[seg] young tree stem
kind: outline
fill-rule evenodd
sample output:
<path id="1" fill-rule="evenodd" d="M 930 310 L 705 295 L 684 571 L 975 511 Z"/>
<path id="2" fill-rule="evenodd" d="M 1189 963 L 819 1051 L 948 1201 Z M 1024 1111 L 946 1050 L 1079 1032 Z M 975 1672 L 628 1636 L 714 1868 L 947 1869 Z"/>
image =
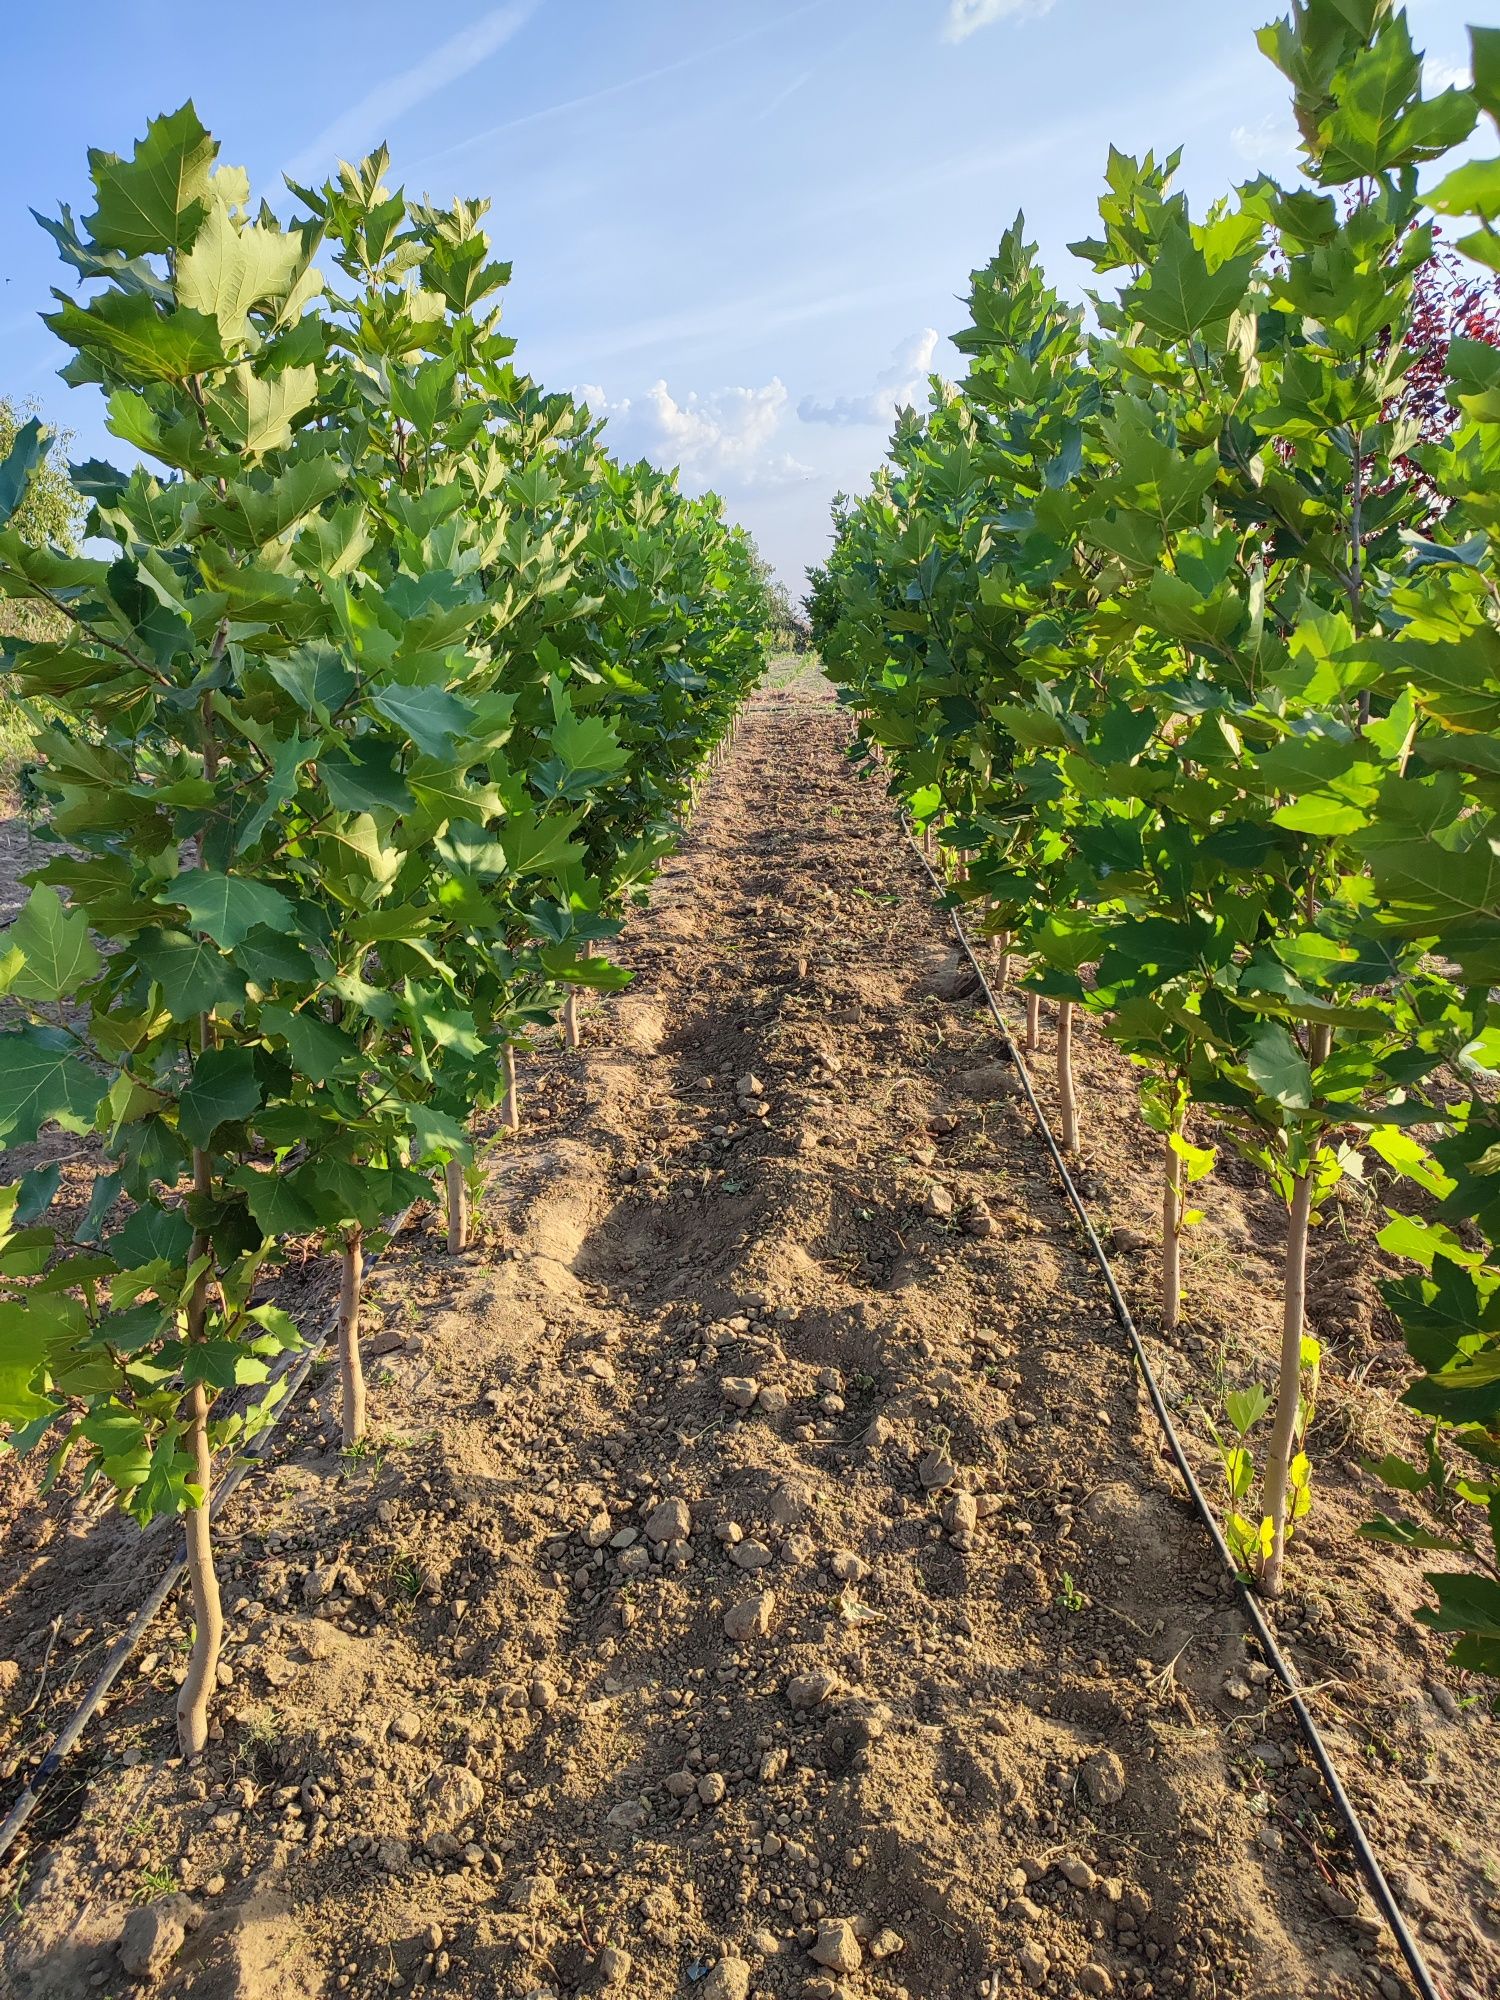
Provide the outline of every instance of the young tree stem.
<path id="1" fill-rule="evenodd" d="M 1271 1544 L 1263 1559 L 1260 1580 L 1262 1593 L 1274 1599 L 1282 1590 L 1286 1539 L 1286 1516 L 1291 1460 L 1296 1436 L 1302 1377 L 1302 1343 L 1305 1321 L 1307 1254 L 1315 1175 L 1311 1166 L 1293 1181 L 1284 1273 L 1283 1320 L 1277 1402 L 1264 1477 L 1264 1513 L 1271 1523 Z M 1331 1049 L 1331 1030 L 1323 1024 L 1311 1027 L 1309 1065 L 1314 1072 L 1326 1061 Z"/>
<path id="2" fill-rule="evenodd" d="M 513 1134 L 518 1133 L 520 1128 L 520 1117 L 515 1049 L 513 1045 L 507 1045 L 503 1058 L 505 1089 L 499 1112 L 501 1123 Z"/>
<path id="3" fill-rule="evenodd" d="M 576 1049 L 580 1044 L 579 1010 L 580 992 L 576 986 L 570 988 L 563 1009 L 562 1022 L 566 1047 Z M 586 940 L 583 945 L 582 956 L 585 961 L 593 956 L 593 940 Z"/>
<path id="4" fill-rule="evenodd" d="M 469 1222 L 463 1163 L 455 1157 L 445 1164 L 445 1178 L 447 1223 L 447 1247 L 450 1255 L 458 1255 L 467 1247 Z"/>
<path id="5" fill-rule="evenodd" d="M 185 1401 L 188 1446 L 195 1463 L 194 1482 L 202 1487 L 203 1498 L 186 1512 L 184 1522 L 187 1550 L 187 1569 L 194 1624 L 193 1641 L 188 1668 L 177 1697 L 177 1724 L 180 1749 L 185 1757 L 196 1758 L 205 1751 L 209 1735 L 208 1712 L 210 1698 L 217 1684 L 217 1669 L 224 1628 L 219 1587 L 213 1556 L 210 1508 L 212 1475 L 207 1432 L 208 1403 L 204 1386 L 198 1382 L 189 1390 Z"/>
<path id="6" fill-rule="evenodd" d="M 1077 1107 L 1072 1064 L 1072 1038 L 1074 1003 L 1064 1000 L 1059 1006 L 1057 1030 L 1057 1074 L 1061 1128 L 1060 1141 L 1063 1151 L 1076 1154 L 1078 1147 Z"/>
<path id="7" fill-rule="evenodd" d="M 1163 1154 L 1162 1255 L 1162 1286 L 1161 1305 L 1163 1324 L 1168 1331 L 1176 1330 L 1180 1320 L 1181 1296 L 1181 1232 L 1183 1209 L 1182 1173 L 1183 1163 L 1169 1135 L 1164 1142 Z"/>
<path id="8" fill-rule="evenodd" d="M 342 1444 L 347 1451 L 364 1437 L 366 1418 L 366 1396 L 359 1342 L 363 1273 L 363 1229 L 357 1225 L 345 1232 L 341 1252 L 337 1336 L 341 1375 L 342 1403 Z"/>
<path id="9" fill-rule="evenodd" d="M 219 1587 L 213 1558 L 210 1509 L 212 1470 L 208 1436 L 209 1398 L 201 1380 L 187 1390 L 180 1410 L 186 1424 L 185 1441 L 194 1466 L 193 1481 L 202 1494 L 198 1504 L 188 1509 L 184 1519 L 190 1597 L 193 1613 L 193 1641 L 187 1673 L 179 1690 L 177 1705 L 178 1737 L 183 1755 L 192 1759 L 202 1754 L 208 1742 L 208 1704 L 215 1688 L 223 1628 Z M 196 1280 L 187 1309 L 187 1335 L 190 1345 L 203 1340 L 209 1302 L 207 1270 Z M 211 1163 L 201 1148 L 193 1154 L 194 1191 L 202 1197 L 211 1185 Z M 195 1236 L 192 1253 L 194 1261 L 211 1254 L 210 1241 L 201 1231 Z"/>
<path id="10" fill-rule="evenodd" d="M 1277 1406 L 1269 1445 L 1264 1482 L 1263 1510 L 1271 1524 L 1271 1544 L 1263 1559 L 1260 1580 L 1262 1592 L 1270 1598 L 1281 1594 L 1286 1534 L 1286 1507 L 1290 1464 L 1301 1390 L 1301 1346 L 1304 1322 L 1307 1248 L 1313 1184 L 1310 1171 L 1295 1179 L 1289 1219 L 1285 1262 L 1283 1320 Z"/>

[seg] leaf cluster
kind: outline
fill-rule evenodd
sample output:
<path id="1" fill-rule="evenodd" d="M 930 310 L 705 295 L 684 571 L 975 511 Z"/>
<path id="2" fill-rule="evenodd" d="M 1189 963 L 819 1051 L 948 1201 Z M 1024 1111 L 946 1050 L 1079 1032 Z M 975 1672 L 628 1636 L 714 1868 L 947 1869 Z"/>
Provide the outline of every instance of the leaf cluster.
<path id="1" fill-rule="evenodd" d="M 671 475 L 611 460 L 588 413 L 517 371 L 499 307 L 509 268 L 492 258 L 482 203 L 418 204 L 387 184 L 383 151 L 296 197 L 289 220 L 259 202 L 188 106 L 154 122 L 130 158 L 91 154 L 95 209 L 45 221 L 81 288 L 59 291 L 50 326 L 73 352 L 64 379 L 98 386 L 133 469 L 92 460 L 71 470 L 88 510 L 83 553 L 28 532 L 49 443 L 39 424 L 23 426 L 0 466 L 0 598 L 47 613 L 48 635 L 4 642 L 5 685 L 57 717 L 38 737 L 48 858 L 0 949 L 0 1144 L 24 1146 L 49 1125 L 96 1138 L 108 1162 L 80 1229 L 48 1219 L 57 1177 L 34 1172 L 12 1185 L 0 1275 L 14 1289 L 0 1372 L 0 1416 L 21 1448 L 67 1417 L 66 1450 L 84 1449 L 140 1517 L 200 1501 L 179 1410 L 183 1388 L 246 1389 L 253 1410 L 218 1422 L 221 1443 L 264 1416 L 270 1359 L 297 1335 L 262 1299 L 264 1276 L 291 1241 L 376 1232 L 451 1160 L 471 1161 L 470 1120 L 504 1091 L 504 1053 L 552 1016 L 567 989 L 623 983 L 602 949 L 675 837 L 693 776 L 764 664 L 770 606 L 752 546 L 712 498 L 688 498 Z"/>
<path id="2" fill-rule="evenodd" d="M 911 814 L 970 860 L 952 895 L 1028 955 L 1031 989 L 1086 1007 L 1140 1069 L 1149 1122 L 1176 1141 L 1198 1106 L 1285 1196 L 1310 1181 L 1315 1211 L 1348 1173 L 1406 1177 L 1439 1202 L 1434 1222 L 1392 1212 L 1383 1242 L 1436 1273 L 1391 1289 L 1420 1377 L 1406 1395 L 1478 1469 L 1443 1489 L 1483 1508 L 1488 1525 L 1459 1539 L 1494 1571 L 1500 1424 L 1494 1176 L 1500 1153 L 1490 1092 L 1500 1039 L 1490 995 L 1500 976 L 1500 519 L 1491 496 L 1500 440 L 1500 353 L 1457 338 L 1447 361 L 1453 428 L 1422 444 L 1404 399 L 1415 279 L 1432 257 L 1433 210 L 1478 218 L 1463 248 L 1491 262 L 1494 168 L 1463 165 L 1423 203 L 1417 170 L 1500 114 L 1500 68 L 1490 31 L 1475 31 L 1475 88 L 1427 98 L 1402 9 L 1306 0 L 1261 41 L 1293 83 L 1306 179 L 1290 189 L 1259 178 L 1197 218 L 1171 184 L 1177 158 L 1110 156 L 1098 236 L 1074 247 L 1115 287 L 1092 294 L 1092 325 L 1048 287 L 1019 219 L 971 286 L 962 387 L 939 386 L 926 414 L 904 413 L 870 493 L 835 510 L 836 546 L 808 601 L 824 657 Z M 1460 1663 L 1500 1671 L 1500 1581 L 1433 1577 Z"/>

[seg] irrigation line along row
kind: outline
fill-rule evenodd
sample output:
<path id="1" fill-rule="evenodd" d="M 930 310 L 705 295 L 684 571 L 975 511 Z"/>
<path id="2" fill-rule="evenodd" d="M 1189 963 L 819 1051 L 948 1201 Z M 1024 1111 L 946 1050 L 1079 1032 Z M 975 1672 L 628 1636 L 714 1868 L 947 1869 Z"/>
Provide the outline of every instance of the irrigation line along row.
<path id="1" fill-rule="evenodd" d="M 1094 1259 L 1104 1279 L 1116 1319 L 1128 1337 L 1135 1360 L 1180 1475 L 1224 1569 L 1234 1583 L 1243 1610 L 1265 1658 L 1286 1689 L 1294 1713 L 1337 1810 L 1344 1821 L 1357 1858 L 1423 2000 L 1445 2000 L 1403 1916 L 1301 1692 L 1295 1670 L 1282 1651 L 1243 1575 L 1236 1566 L 1186 1455 L 1118 1281 L 1033 1088 L 1025 1061 L 955 909 L 949 911 L 954 932 L 979 982 L 1067 1196 L 1085 1232 Z M 186 1564 L 185 1536 L 176 1556 L 114 1644 L 79 1707 L 56 1737 L 0 1828 L 0 1862 L 4 1858 L 181 1577 Z M 234 1460 L 215 1489 L 210 1503 L 212 1514 L 219 1514 L 248 1472 L 264 1458 L 281 1419 L 291 1407 L 332 1334 L 335 1317 L 331 1314 L 317 1340 L 304 1350 L 288 1374 L 286 1391 L 257 1440 Z M 939 899 L 947 892 L 902 818 L 903 832 Z M 397 1218 L 388 1235 L 394 1239 L 409 1217 L 410 1209 Z"/>
<path id="2" fill-rule="evenodd" d="M 0 1827 L 0 1864 L 32 1815 L 44 1791 L 74 1748 L 183 1574 L 187 1561 L 186 1536 L 182 1535 L 176 1555 L 111 1648 L 78 1708 L 55 1738 Z M 313 1366 L 324 1352 L 336 1326 L 336 1303 L 316 1341 L 304 1348 L 285 1377 L 286 1387 L 269 1419 L 253 1443 L 237 1455 L 216 1486 L 209 1503 L 211 1520 L 219 1515 L 248 1472 L 262 1461 L 280 1422 L 300 1392 Z M 393 1240 L 410 1218 L 413 1203 L 399 1214 L 386 1234 Z M 738 735 L 738 717 L 724 739 L 725 754 L 732 749 Z M 705 789 L 715 772 L 708 767 L 701 775 Z M 366 1267 L 367 1275 L 380 1260 L 373 1256 Z M 684 831 L 692 816 L 691 811 L 684 817 Z"/>
<path id="3" fill-rule="evenodd" d="M 955 908 L 949 907 L 953 930 L 977 978 L 1070 1203 L 1085 1232 L 1092 1255 L 1104 1279 L 1116 1319 L 1127 1336 L 1148 1395 L 1178 1471 L 1224 1568 L 1234 1582 L 1242 1609 L 1265 1658 L 1286 1689 L 1292 1709 L 1335 1806 L 1349 1833 L 1355 1855 L 1423 2000 L 1445 1999 L 1404 1917 L 1303 1696 L 1295 1669 L 1282 1651 L 1247 1580 L 1233 1560 L 1218 1523 L 1187 1458 L 1150 1361 L 1107 1254 L 1035 1092 L 1024 1058 Z M 905 814 L 900 815 L 903 833 L 940 899 L 946 900 L 947 890 L 921 850 Z"/>

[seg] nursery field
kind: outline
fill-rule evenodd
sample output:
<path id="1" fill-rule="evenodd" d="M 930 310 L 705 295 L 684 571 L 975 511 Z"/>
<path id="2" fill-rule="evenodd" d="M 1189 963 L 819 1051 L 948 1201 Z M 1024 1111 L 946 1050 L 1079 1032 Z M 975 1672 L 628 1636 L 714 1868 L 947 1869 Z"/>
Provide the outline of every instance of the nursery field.
<path id="1" fill-rule="evenodd" d="M 1259 42 L 1291 88 L 1298 184 L 1256 176 L 1195 218 L 1170 155 L 1109 153 L 1085 308 L 1053 288 L 1021 216 L 971 278 L 954 382 L 934 374 L 861 493 L 841 493 L 802 608 L 695 472 L 618 458 L 588 396 L 544 389 L 516 359 L 482 201 L 409 198 L 383 149 L 260 202 L 188 104 L 153 120 L 129 156 L 88 152 L 94 210 L 39 218 L 74 277 L 49 316 L 71 386 L 97 390 L 122 462 L 66 463 L 54 432 L 0 403 L 0 1995 L 312 2000 L 430 1990 L 464 2000 L 993 2000 L 1027 1992 L 1153 2000 L 1491 2000 L 1500 1973 L 1500 508 L 1500 29 L 1472 29 L 1469 73 L 1430 89 L 1404 10 L 1386 0 L 1301 0 Z"/>
<path id="2" fill-rule="evenodd" d="M 182 1626 L 164 1615 L 32 1834 L 4 1967 L 18 1997 L 121 1991 L 121 1935 L 150 1951 L 157 1991 L 277 1999 L 341 1992 L 970 1995 L 987 1992 L 1355 1994 L 1407 1991 L 1307 1751 L 1174 1477 L 1114 1319 L 1007 1061 L 880 789 L 856 775 L 829 691 L 810 670 L 758 695 L 681 851 L 616 949 L 638 976 L 628 994 L 585 1008 L 579 1051 L 547 1043 L 523 1067 L 527 1113 L 455 1265 L 434 1211 L 415 1214 L 370 1276 L 372 1424 L 361 1454 L 339 1451 L 336 1379 L 320 1375 L 219 1527 L 227 1620 L 218 1734 L 200 1765 L 180 1761 L 173 1720 Z M 1478 1997 L 1493 1988 L 1497 1842 L 1480 1770 L 1494 1735 L 1408 1614 L 1423 1592 L 1417 1558 L 1360 1541 L 1362 1451 L 1409 1442 L 1388 1395 L 1402 1349 L 1331 1253 L 1313 1269 L 1313 1311 L 1344 1314 L 1323 1416 L 1320 1510 L 1277 1625 L 1446 1991 Z M 1 1641 L 35 1710 L 11 1731 L 11 1753 L 63 1716 L 151 1573 L 134 1528 L 65 1511 L 32 1547 L 10 1546 Z M 1194 1413 L 1275 1353 L 1277 1215 L 1226 1181 L 1195 1246 L 1193 1330 L 1153 1349 L 1206 1478 L 1212 1447 Z M 1110 1048 L 1082 1034 L 1081 1087 L 1107 1104 L 1079 1170 L 1104 1226 L 1143 1221 L 1150 1156 Z M 37 1688 L 52 1606 L 69 1604 L 46 1686 Z M 1141 1254 L 1119 1260 L 1133 1296 L 1152 1290 Z"/>

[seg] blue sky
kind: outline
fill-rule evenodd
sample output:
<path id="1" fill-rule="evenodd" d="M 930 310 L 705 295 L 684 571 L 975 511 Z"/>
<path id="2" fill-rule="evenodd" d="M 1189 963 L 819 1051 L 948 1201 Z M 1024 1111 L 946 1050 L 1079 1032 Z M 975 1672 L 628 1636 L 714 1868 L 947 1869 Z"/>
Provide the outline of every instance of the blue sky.
<path id="1" fill-rule="evenodd" d="M 861 485 L 881 455 L 895 400 L 921 396 L 927 367 L 957 371 L 944 337 L 962 323 L 966 279 L 1022 207 L 1062 289 L 1077 293 L 1084 279 L 1064 244 L 1089 232 L 1107 144 L 1186 148 L 1183 181 L 1199 203 L 1260 167 L 1290 178 L 1295 157 L 1285 89 L 1252 40 L 1276 0 L 517 0 L 414 6 L 407 0 L 257 0 L 252 10 L 184 10 L 176 0 L 79 0 L 18 9 L 6 32 L 10 89 L 0 151 L 0 394 L 39 401 L 48 420 L 76 431 L 78 456 L 125 452 L 105 434 L 96 397 L 56 381 L 63 355 L 36 317 L 66 273 L 27 210 L 90 205 L 86 147 L 128 151 L 150 116 L 191 96 L 225 151 L 275 201 L 283 170 L 315 179 L 384 138 L 410 192 L 488 196 L 497 251 L 516 263 L 506 314 L 523 365 L 549 386 L 588 390 L 619 450 L 681 464 L 691 486 L 716 485 L 793 587 L 824 548 L 832 492 Z M 1434 80 L 1462 72 L 1474 1 L 1421 0 L 1409 9 Z"/>

